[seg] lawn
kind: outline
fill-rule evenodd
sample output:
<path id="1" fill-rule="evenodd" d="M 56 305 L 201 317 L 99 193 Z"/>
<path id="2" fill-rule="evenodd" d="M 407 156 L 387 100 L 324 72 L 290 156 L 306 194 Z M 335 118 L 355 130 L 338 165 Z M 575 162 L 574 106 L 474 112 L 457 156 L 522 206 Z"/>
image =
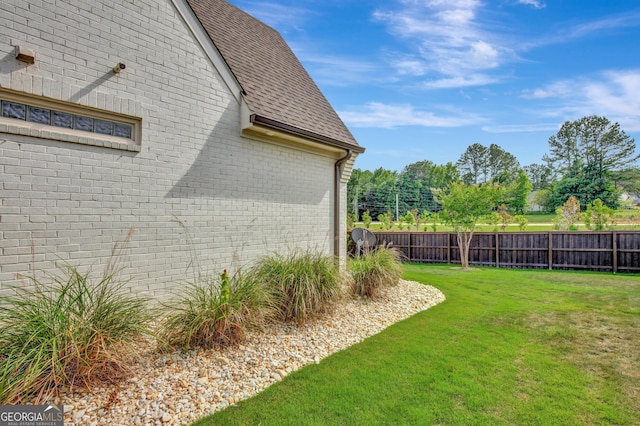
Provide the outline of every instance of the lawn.
<path id="1" fill-rule="evenodd" d="M 640 276 L 536 270 L 506 270 L 487 268 L 463 271 L 453 265 L 405 265 L 405 278 L 434 285 L 446 294 L 447 300 L 439 305 L 392 326 L 379 334 L 290 375 L 257 396 L 199 421 L 197 425 L 470 425 L 639 425 L 640 415 Z"/>
<path id="2" fill-rule="evenodd" d="M 525 215 L 528 222 L 524 231 L 548 231 L 555 230 L 554 222 L 556 218 L 555 214 L 531 213 Z M 638 230 L 640 226 L 640 217 L 636 210 L 620 210 L 616 212 L 615 220 L 616 224 L 611 226 L 613 230 Z M 500 225 L 478 223 L 476 230 L 482 232 L 488 232 L 503 231 Z M 409 229 L 413 231 L 433 231 L 432 223 L 422 224 L 417 230 L 414 224 Z M 453 232 L 453 227 L 438 223 L 435 229 L 439 232 Z M 521 232 L 520 227 L 513 221 L 509 224 L 504 231 L 511 232 Z M 379 222 L 373 222 L 368 229 L 377 230 L 383 230 L 383 225 Z M 576 225 L 579 230 L 584 231 L 588 230 L 583 221 L 579 221 Z M 396 231 L 400 230 L 398 222 L 394 222 L 392 230 Z M 363 222 L 354 223 L 354 227 L 364 227 Z M 405 232 L 408 228 L 408 224 L 403 224 L 402 227 Z"/>

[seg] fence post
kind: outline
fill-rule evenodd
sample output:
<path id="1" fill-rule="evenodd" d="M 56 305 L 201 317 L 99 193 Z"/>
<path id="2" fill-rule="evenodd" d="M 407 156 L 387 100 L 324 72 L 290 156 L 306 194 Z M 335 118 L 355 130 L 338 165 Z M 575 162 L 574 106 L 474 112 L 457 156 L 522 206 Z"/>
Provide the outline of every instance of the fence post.
<path id="1" fill-rule="evenodd" d="M 612 273 L 631 271 L 640 272 L 640 231 L 611 230 L 610 249 L 606 248 L 606 232 L 593 232 L 586 238 L 580 237 L 581 233 L 554 231 L 535 232 L 535 238 L 529 238 L 526 232 L 509 234 L 502 232 L 494 232 L 494 248 L 490 246 L 489 232 L 485 234 L 485 243 L 480 248 L 489 256 L 491 251 L 495 250 L 495 267 L 502 267 L 501 255 L 503 250 L 507 259 L 505 267 L 520 267 L 526 264 L 538 268 L 544 267 L 544 252 L 547 251 L 547 270 L 555 270 L 555 253 L 558 252 L 558 268 L 563 269 L 599 269 L 605 271 L 610 268 Z M 392 241 L 413 261 L 421 261 L 438 263 L 446 261 L 450 265 L 453 261 L 453 250 L 458 250 L 457 234 L 449 232 L 438 232 L 430 235 L 435 239 L 423 238 L 427 233 L 404 231 L 391 233 L 380 232 L 377 236 L 380 242 L 392 236 Z M 409 239 L 405 246 L 401 246 L 400 241 L 403 232 Z M 502 234 L 505 234 L 505 249 L 500 244 Z M 605 260 L 608 251 L 611 255 L 608 267 Z M 419 250 L 414 256 L 414 244 L 412 238 L 416 237 L 415 247 Z M 558 246 L 556 249 L 554 239 L 558 235 Z M 490 257 L 486 258 L 486 264 L 490 265 Z M 595 259 L 600 259 L 601 263 L 595 264 Z M 445 245 L 440 238 L 447 238 Z M 545 235 L 547 239 L 547 248 L 544 243 Z M 434 255 L 431 249 L 435 249 Z"/>
<path id="2" fill-rule="evenodd" d="M 612 271 L 614 274 L 617 273 L 618 267 L 617 244 L 617 231 L 612 231 Z"/>
<path id="3" fill-rule="evenodd" d="M 551 232 L 548 232 L 548 269 L 551 270 L 553 269 L 553 245 L 552 236 Z"/>

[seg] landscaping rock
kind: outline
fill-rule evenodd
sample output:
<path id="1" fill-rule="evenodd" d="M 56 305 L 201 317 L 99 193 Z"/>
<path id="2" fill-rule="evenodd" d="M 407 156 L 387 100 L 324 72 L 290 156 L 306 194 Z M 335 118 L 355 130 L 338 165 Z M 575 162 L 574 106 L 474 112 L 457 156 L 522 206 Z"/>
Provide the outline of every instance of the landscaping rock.
<path id="1" fill-rule="evenodd" d="M 141 362 L 133 366 L 132 379 L 116 388 L 108 388 L 62 395 L 62 402 L 65 406 L 65 425 L 95 424 L 100 425 L 180 425 L 188 423 L 252 396 L 306 365 L 319 362 L 325 357 L 378 333 L 390 325 L 437 304 L 445 299 L 444 295 L 434 287 L 402 280 L 399 285 L 388 289 L 384 295 L 374 300 L 360 299 L 341 301 L 332 313 L 299 327 L 288 323 L 273 324 L 260 332 L 248 332 L 242 345 L 218 350 L 203 350 L 158 354 L 152 344 L 140 345 Z"/>

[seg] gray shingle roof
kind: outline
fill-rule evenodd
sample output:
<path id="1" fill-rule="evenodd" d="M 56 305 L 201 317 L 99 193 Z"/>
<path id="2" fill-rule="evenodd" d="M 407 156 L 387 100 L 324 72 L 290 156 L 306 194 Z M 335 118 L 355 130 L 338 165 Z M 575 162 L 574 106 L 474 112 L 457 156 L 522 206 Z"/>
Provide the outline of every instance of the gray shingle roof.
<path id="1" fill-rule="evenodd" d="M 360 146 L 281 36 L 277 31 L 224 0 L 187 0 L 195 14 L 233 73 L 245 92 L 245 99 L 254 118 L 254 122 L 270 125 L 319 140 L 330 144 L 350 148 L 357 152 L 365 151 Z"/>

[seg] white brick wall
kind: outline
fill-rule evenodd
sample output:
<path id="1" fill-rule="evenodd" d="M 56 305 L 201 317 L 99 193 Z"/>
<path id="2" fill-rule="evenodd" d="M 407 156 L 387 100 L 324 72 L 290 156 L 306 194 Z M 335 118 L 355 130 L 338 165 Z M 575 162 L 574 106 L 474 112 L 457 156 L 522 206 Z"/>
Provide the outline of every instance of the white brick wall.
<path id="1" fill-rule="evenodd" d="M 54 263 L 63 261 L 101 274 L 110 257 L 115 243 L 124 239 L 131 228 L 136 228 L 122 258 L 123 278 L 130 278 L 130 288 L 159 298 L 194 275 L 188 270 L 195 260 L 203 272 L 217 273 L 226 268 L 233 271 L 268 253 L 288 251 L 296 247 L 314 247 L 331 254 L 333 239 L 333 178 L 335 157 L 240 137 L 238 101 L 194 40 L 170 0 L 111 0 L 107 2 L 74 0 L 0 1 L 0 87 L 143 118 L 140 153 L 16 134 L 0 127 L 0 297 L 10 293 L 13 286 L 27 285 L 23 277 L 34 271 L 54 271 Z M 16 45 L 23 45 L 36 51 L 36 64 L 28 66 L 13 59 Z M 112 73 L 111 67 L 122 61 L 128 66 L 119 76 Z"/>

